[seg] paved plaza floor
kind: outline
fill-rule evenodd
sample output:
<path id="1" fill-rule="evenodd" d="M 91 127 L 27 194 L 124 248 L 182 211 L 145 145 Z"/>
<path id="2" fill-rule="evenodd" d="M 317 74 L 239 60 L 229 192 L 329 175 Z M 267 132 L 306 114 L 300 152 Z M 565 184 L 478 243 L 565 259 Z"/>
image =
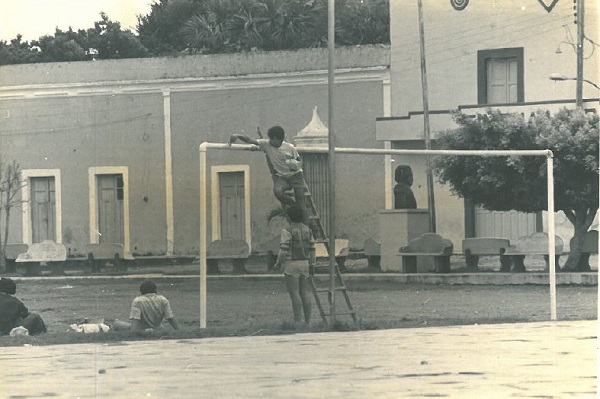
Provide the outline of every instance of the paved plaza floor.
<path id="1" fill-rule="evenodd" d="M 462 398 L 595 398 L 597 373 L 597 321 L 563 321 L 553 322 L 418 328 L 351 332 L 309 333 L 292 335 L 122 342 L 118 343 L 43 346 L 3 347 L 0 356 L 0 397 L 5 398 L 247 398 Z"/>

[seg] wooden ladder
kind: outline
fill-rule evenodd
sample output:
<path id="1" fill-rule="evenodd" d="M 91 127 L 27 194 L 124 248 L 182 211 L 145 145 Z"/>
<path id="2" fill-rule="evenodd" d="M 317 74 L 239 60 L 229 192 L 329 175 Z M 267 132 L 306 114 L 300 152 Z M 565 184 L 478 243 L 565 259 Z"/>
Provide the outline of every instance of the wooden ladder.
<path id="1" fill-rule="evenodd" d="M 329 270 L 330 264 L 325 265 L 316 265 L 310 270 L 309 281 L 311 289 L 313 293 L 318 310 L 323 321 L 332 327 L 332 322 L 330 313 L 325 311 L 321 301 L 321 297 L 325 292 L 327 295 L 327 303 L 331 306 L 333 293 L 330 287 L 318 287 L 315 275 L 315 269 L 325 269 Z M 313 232 L 316 243 L 323 243 L 329 253 L 329 241 L 322 224 L 321 219 L 315 205 L 309 188 L 305 184 L 305 205 L 309 214 L 310 227 Z M 353 322 L 357 323 L 357 316 L 352 304 L 337 261 L 335 264 L 335 277 L 334 292 L 339 290 L 343 294 L 347 308 L 347 310 L 340 312 L 335 312 L 335 316 L 347 314 L 351 315 Z"/>

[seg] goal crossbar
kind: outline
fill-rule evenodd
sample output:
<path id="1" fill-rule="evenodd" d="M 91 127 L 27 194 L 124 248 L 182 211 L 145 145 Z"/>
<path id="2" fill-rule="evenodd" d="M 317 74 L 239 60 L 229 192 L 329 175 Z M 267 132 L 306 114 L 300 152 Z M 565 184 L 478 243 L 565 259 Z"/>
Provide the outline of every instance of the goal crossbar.
<path id="1" fill-rule="evenodd" d="M 556 282 L 555 259 L 555 236 L 553 154 L 551 150 L 424 150 L 352 148 L 336 147 L 333 152 L 343 154 L 384 155 L 407 155 L 448 156 L 541 156 L 546 157 L 548 191 L 547 195 L 548 229 L 549 277 L 550 293 L 550 315 L 552 321 L 557 320 L 556 309 Z M 199 167 L 200 185 L 199 197 L 200 201 L 200 238 L 199 246 L 200 268 L 200 328 L 206 328 L 207 320 L 207 292 L 206 288 L 207 272 L 207 176 L 207 150 L 261 151 L 257 146 L 249 144 L 232 144 L 203 142 L 199 147 L 200 163 Z M 329 153 L 328 147 L 297 147 L 298 152 Z"/>

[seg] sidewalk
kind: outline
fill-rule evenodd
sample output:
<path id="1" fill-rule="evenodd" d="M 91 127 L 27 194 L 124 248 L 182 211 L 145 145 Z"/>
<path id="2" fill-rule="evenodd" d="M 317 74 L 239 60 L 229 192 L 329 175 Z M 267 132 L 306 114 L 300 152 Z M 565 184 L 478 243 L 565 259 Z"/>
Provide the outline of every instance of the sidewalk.
<path id="1" fill-rule="evenodd" d="M 294 334 L 296 335 L 128 342 L 108 344 L 61 345 L 42 347 L 4 347 L 0 356 L 2 364 L 11 366 L 0 368 L 2 397 L 11 398 L 211 398 L 395 398 L 445 397 L 450 398 L 596 398 L 596 343 L 597 323 L 593 320 L 518 324 L 483 325 L 348 332 Z"/>

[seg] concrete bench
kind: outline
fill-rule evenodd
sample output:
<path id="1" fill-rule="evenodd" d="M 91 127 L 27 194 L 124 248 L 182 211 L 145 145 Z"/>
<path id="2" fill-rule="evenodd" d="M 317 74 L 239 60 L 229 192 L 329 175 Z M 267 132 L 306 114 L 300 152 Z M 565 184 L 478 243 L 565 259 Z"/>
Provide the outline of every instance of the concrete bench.
<path id="1" fill-rule="evenodd" d="M 125 253 L 123 245 L 118 243 L 92 243 L 85 245 L 84 250 L 87 255 L 87 261 L 92 273 L 100 273 L 103 267 L 114 268 L 120 271 L 127 271 L 127 261 L 135 259 L 131 255 Z"/>
<path id="2" fill-rule="evenodd" d="M 234 274 L 242 274 L 247 273 L 245 266 L 247 260 L 249 256 L 249 247 L 246 242 L 238 239 L 228 238 L 223 238 L 225 239 L 216 240 L 210 243 L 207 248 L 207 273 L 212 274 L 220 274 L 219 261 L 224 260 L 228 260 L 232 262 L 233 270 Z"/>
<path id="3" fill-rule="evenodd" d="M 29 247 L 27 244 L 7 244 L 4 249 L 4 253 L 6 262 L 6 272 L 12 273 L 16 272 L 16 260 L 21 253 L 26 253 Z"/>
<path id="4" fill-rule="evenodd" d="M 367 258 L 368 264 L 369 268 L 381 269 L 381 246 L 380 242 L 372 238 L 368 238 L 364 243 L 363 248 L 363 252 Z"/>
<path id="5" fill-rule="evenodd" d="M 531 256 L 538 255 L 544 257 L 546 264 L 546 270 L 549 270 L 549 262 L 548 237 L 547 233 L 539 232 L 526 236 L 519 237 L 515 244 L 510 246 L 506 250 L 505 255 L 510 256 L 512 262 L 500 271 L 506 272 L 510 271 L 510 266 L 512 266 L 512 271 L 517 272 L 522 272 L 526 271 L 524 260 L 526 256 Z M 563 252 L 563 241 L 559 236 L 555 236 L 555 269 L 560 270 L 559 259 Z"/>
<path id="6" fill-rule="evenodd" d="M 473 238 L 467 238 L 462 241 L 463 255 L 464 253 L 467 270 L 478 270 L 479 256 L 499 256 L 501 267 L 500 269 L 510 268 L 511 259 L 504 254 L 510 245 L 510 240 L 505 238 L 487 237 L 477 237 Z"/>
<path id="7" fill-rule="evenodd" d="M 345 239 L 335 239 L 335 248 L 336 252 L 335 256 L 335 260 L 337 264 L 341 271 L 345 270 L 345 262 L 349 254 L 349 240 Z M 329 259 L 329 253 L 326 246 L 324 242 L 317 242 L 315 245 L 315 249 L 317 261 L 319 262 L 319 259 Z"/>
<path id="8" fill-rule="evenodd" d="M 22 263 L 26 265 L 25 275 L 28 276 L 40 275 L 43 267 L 50 267 L 50 275 L 64 275 L 64 263 L 67 257 L 67 252 L 65 246 L 60 243 L 56 243 L 50 240 L 45 240 L 40 243 L 35 243 L 28 247 L 27 252 L 19 254 L 15 262 L 18 263 Z"/>
<path id="9" fill-rule="evenodd" d="M 598 230 L 589 230 L 585 235 L 581 244 L 581 256 L 578 264 L 577 271 L 590 271 L 589 259 L 592 254 L 598 254 Z M 569 247 L 572 248 L 572 243 Z"/>
<path id="10" fill-rule="evenodd" d="M 336 247 L 336 252 L 335 259 L 340 269 L 345 269 L 345 262 L 349 253 L 349 240 L 343 239 L 336 239 L 335 243 Z M 267 242 L 267 258 L 268 270 L 273 270 L 273 267 L 276 261 L 280 245 L 280 236 L 276 236 Z M 322 258 L 328 258 L 329 256 L 327 249 L 324 243 L 318 241 L 315 245 L 315 250 L 317 259 Z"/>
<path id="11" fill-rule="evenodd" d="M 432 257 L 434 262 L 434 271 L 440 273 L 450 273 L 450 257 L 453 253 L 453 245 L 451 241 L 442 237 L 441 235 L 434 233 L 426 233 L 414 239 L 413 239 L 405 246 L 400 248 L 397 255 L 402 257 L 402 268 L 404 273 L 417 273 L 417 257 L 420 256 Z"/>

